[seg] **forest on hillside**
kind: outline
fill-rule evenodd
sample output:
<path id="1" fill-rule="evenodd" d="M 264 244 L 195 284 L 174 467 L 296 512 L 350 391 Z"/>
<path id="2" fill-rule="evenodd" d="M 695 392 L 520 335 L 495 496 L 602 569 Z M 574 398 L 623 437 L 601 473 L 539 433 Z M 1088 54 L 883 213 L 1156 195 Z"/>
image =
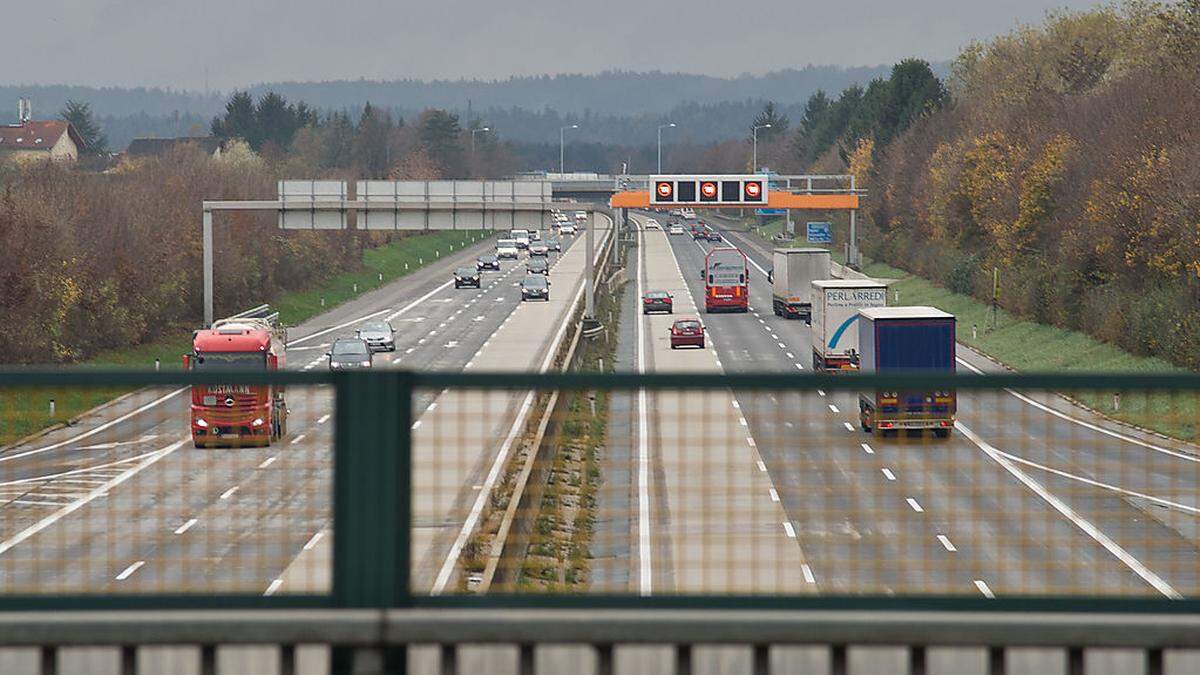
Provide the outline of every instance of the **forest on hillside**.
<path id="1" fill-rule="evenodd" d="M 966 48 L 953 64 L 947 104 L 928 110 L 907 130 L 859 157 L 855 169 L 870 190 L 870 219 L 865 248 L 867 254 L 933 280 L 953 290 L 991 301 L 993 273 L 1000 274 L 999 304 L 1024 317 L 1085 332 L 1137 354 L 1154 355 L 1193 369 L 1200 368 L 1200 93 L 1200 0 L 1171 3 L 1131 2 L 1090 11 L 1052 13 L 1046 21 Z"/>

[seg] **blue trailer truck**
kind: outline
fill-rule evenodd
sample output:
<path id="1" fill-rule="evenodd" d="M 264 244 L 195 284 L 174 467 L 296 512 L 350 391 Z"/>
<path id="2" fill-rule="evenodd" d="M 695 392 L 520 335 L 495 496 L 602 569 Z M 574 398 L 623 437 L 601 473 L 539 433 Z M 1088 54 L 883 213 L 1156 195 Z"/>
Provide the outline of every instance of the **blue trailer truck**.
<path id="1" fill-rule="evenodd" d="M 953 315 L 931 307 L 876 307 L 860 309 L 858 325 L 859 331 L 860 367 L 861 373 L 940 372 L 951 374 L 955 371 L 955 319 Z M 956 392 L 951 387 L 929 390 L 899 390 L 879 389 L 859 394 L 860 422 L 863 430 L 880 435 L 895 431 L 929 430 L 939 437 L 948 437 L 954 425 L 956 410 Z"/>

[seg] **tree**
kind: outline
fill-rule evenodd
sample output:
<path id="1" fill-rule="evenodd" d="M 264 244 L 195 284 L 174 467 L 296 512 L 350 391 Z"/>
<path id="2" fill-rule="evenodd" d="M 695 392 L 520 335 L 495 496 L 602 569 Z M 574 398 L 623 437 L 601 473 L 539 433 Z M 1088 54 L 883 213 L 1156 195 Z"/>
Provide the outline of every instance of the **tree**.
<path id="1" fill-rule="evenodd" d="M 364 108 L 358 124 L 353 143 L 354 164 L 367 176 L 374 178 L 385 178 L 391 169 L 391 136 L 394 126 L 390 115 L 387 111 L 371 105 L 368 101 Z"/>
<path id="2" fill-rule="evenodd" d="M 223 139 L 241 138 L 249 143 L 252 148 L 257 148 L 261 141 L 261 136 L 257 124 L 257 118 L 253 99 L 247 91 L 234 93 L 226 105 L 225 115 L 214 117 L 211 127 L 212 134 Z"/>
<path id="3" fill-rule="evenodd" d="M 85 146 L 79 150 L 84 154 L 97 156 L 106 154 L 108 141 L 106 136 L 96 121 L 88 103 L 74 100 L 67 100 L 64 108 L 59 114 L 60 118 L 72 125 L 83 140 Z"/>
<path id="4" fill-rule="evenodd" d="M 1093 49 L 1089 49 L 1081 41 L 1075 40 L 1066 54 L 1057 61 L 1055 70 L 1062 80 L 1067 90 L 1072 93 L 1083 93 L 1091 89 L 1101 81 L 1110 66 L 1112 59 L 1110 55 L 1105 52 L 1103 47 L 1098 45 Z"/>
<path id="5" fill-rule="evenodd" d="M 457 115 L 438 109 L 431 109 L 422 114 L 419 124 L 419 137 L 422 145 L 432 160 L 442 168 L 447 176 L 460 175 L 462 152 L 461 137 L 463 132 Z"/>
<path id="6" fill-rule="evenodd" d="M 754 127 L 761 127 L 758 132 L 759 141 L 770 140 L 783 135 L 787 132 L 790 122 L 787 116 L 781 113 L 773 101 L 768 101 L 752 121 L 752 135 Z"/>

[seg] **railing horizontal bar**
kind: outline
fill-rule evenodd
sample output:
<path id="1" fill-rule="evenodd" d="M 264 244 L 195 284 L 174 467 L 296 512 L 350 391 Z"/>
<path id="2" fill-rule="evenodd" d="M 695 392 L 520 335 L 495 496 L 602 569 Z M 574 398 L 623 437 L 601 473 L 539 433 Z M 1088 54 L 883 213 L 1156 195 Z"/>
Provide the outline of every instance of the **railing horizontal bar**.
<path id="1" fill-rule="evenodd" d="M 1043 647 L 1172 649 L 1200 647 L 1200 615 L 962 612 L 624 610 L 417 610 L 216 611 L 0 613 L 0 646 L 35 646 L 128 645 L 134 635 L 138 644 L 328 644 L 352 646 L 430 644 L 586 644 L 843 645 Z"/>
<path id="2" fill-rule="evenodd" d="M 915 373 L 834 375 L 826 374 L 734 373 L 728 374 L 674 373 L 542 373 L 430 372 L 413 372 L 414 386 L 426 388 L 456 387 L 489 389 L 594 388 L 619 390 L 646 389 L 699 389 L 728 388 L 766 390 L 854 390 L 880 388 L 945 386 L 958 389 L 991 390 L 1006 388 L 1028 390 L 1095 390 L 1112 391 L 1167 390 L 1200 390 L 1200 374 L 954 374 Z M 0 386 L 127 386 L 217 384 L 261 384 L 272 383 L 306 385 L 330 384 L 341 378 L 362 381 L 387 374 L 364 372 L 332 373 L 320 370 L 302 371 L 163 372 L 101 369 L 74 369 L 58 370 L 3 368 L 0 372 Z"/>

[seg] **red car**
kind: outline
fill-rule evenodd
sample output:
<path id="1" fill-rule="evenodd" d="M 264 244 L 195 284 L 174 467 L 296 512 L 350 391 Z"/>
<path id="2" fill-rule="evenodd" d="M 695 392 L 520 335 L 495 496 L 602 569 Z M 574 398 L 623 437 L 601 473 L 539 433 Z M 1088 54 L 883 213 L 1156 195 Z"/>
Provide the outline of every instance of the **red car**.
<path id="1" fill-rule="evenodd" d="M 682 318 L 675 321 L 670 330 L 670 343 L 672 350 L 682 346 L 696 346 L 701 348 L 705 347 L 704 327 L 697 318 Z"/>

